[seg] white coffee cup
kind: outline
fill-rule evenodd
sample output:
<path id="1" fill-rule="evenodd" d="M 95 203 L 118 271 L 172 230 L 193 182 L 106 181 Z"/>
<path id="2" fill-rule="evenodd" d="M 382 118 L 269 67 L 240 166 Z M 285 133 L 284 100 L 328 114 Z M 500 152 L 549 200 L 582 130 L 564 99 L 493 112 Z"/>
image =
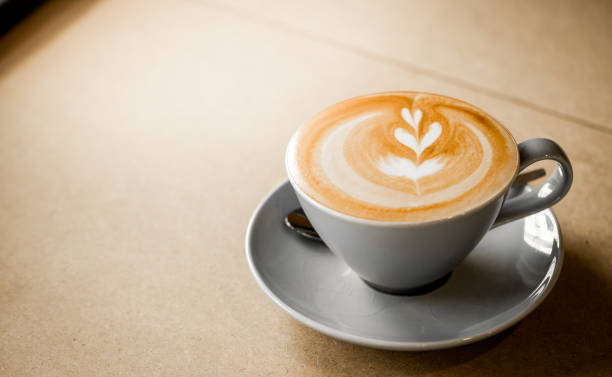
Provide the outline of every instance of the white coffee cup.
<path id="1" fill-rule="evenodd" d="M 555 160 L 558 164 L 550 176 L 540 187 L 505 201 L 511 185 L 507 186 L 499 195 L 464 213 L 448 218 L 438 220 L 406 223 L 390 222 L 359 218 L 328 208 L 305 193 L 289 174 L 290 182 L 305 213 L 318 234 L 334 254 L 344 260 L 349 267 L 367 283 L 376 288 L 391 293 L 407 293 L 436 282 L 448 275 L 469 253 L 490 229 L 501 224 L 526 216 L 550 207 L 564 197 L 569 190 L 572 182 L 572 168 L 569 160 L 560 146 L 550 139 L 537 138 L 525 141 L 517 145 L 520 160 L 514 176 L 538 160 Z"/>

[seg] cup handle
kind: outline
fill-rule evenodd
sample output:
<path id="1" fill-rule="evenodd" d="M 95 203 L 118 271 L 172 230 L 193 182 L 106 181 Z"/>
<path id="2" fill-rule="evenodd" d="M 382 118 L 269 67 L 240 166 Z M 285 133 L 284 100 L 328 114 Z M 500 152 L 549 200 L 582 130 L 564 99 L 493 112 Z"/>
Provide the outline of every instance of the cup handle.
<path id="1" fill-rule="evenodd" d="M 573 178 L 573 172 L 571 164 L 566 154 L 558 144 L 551 140 L 543 138 L 535 138 L 523 142 L 518 145 L 519 157 L 519 172 L 536 162 L 542 160 L 552 160 L 557 161 L 558 165 L 543 184 L 536 189 L 521 194 L 515 197 L 506 199 L 498 216 L 491 228 L 493 228 L 516 219 L 535 213 L 552 206 L 564 197 L 570 189 Z"/>

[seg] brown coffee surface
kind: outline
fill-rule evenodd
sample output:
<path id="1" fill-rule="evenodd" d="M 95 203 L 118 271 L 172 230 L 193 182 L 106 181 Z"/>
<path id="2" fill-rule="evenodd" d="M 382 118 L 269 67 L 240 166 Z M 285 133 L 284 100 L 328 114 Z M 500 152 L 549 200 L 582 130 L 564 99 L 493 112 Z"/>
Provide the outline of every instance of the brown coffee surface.
<path id="1" fill-rule="evenodd" d="M 286 161 L 289 176 L 307 195 L 325 206 L 341 213 L 364 219 L 397 222 L 431 221 L 451 217 L 471 210 L 497 197 L 511 183 L 518 165 L 518 153 L 515 142 L 511 135 L 501 124 L 478 108 L 456 99 L 439 95 L 410 92 L 390 92 L 357 97 L 332 105 L 302 125 L 293 136 L 287 150 Z"/>

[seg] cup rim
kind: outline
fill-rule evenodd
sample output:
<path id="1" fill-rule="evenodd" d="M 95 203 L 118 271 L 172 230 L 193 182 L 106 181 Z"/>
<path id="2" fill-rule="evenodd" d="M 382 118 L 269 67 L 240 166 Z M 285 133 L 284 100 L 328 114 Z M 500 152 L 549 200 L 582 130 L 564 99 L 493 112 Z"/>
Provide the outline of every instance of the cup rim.
<path id="1" fill-rule="evenodd" d="M 452 221 L 472 214 L 482 209 L 488 205 L 496 201 L 502 196 L 506 195 L 512 184 L 518 175 L 520 163 L 520 155 L 518 151 L 518 143 L 506 126 L 488 113 L 476 106 L 468 102 L 449 96 L 430 92 L 412 91 L 384 91 L 354 96 L 336 103 L 336 104 L 355 99 L 374 95 L 400 93 L 421 94 L 438 96 L 452 99 L 466 104 L 472 106 L 495 121 L 510 136 L 517 154 L 517 162 L 513 174 L 506 184 L 497 192 L 485 201 L 467 210 L 452 215 L 447 217 L 428 220 L 414 221 L 389 221 L 368 219 L 355 216 L 340 212 L 324 205 L 306 193 L 293 178 L 288 167 L 288 155 L 289 147 L 285 151 L 285 169 L 290 183 L 294 190 L 307 200 L 310 204 L 329 215 L 343 220 L 366 225 L 390 227 L 423 226 L 427 226 Z M 288 144 L 298 134 L 297 129 L 292 135 Z"/>

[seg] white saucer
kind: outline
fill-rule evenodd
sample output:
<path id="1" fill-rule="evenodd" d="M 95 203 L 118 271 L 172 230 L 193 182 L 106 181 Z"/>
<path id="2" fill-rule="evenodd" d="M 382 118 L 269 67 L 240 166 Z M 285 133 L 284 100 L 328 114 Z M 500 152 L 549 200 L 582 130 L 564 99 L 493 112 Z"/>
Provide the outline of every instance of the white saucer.
<path id="1" fill-rule="evenodd" d="M 395 296 L 379 292 L 368 286 L 321 243 L 304 238 L 285 227 L 284 220 L 286 214 L 299 206 L 289 182 L 284 182 L 267 196 L 254 212 L 248 227 L 246 239 L 246 252 L 249 265 L 256 280 L 265 293 L 278 305 L 290 315 L 307 326 L 338 339 L 370 347 L 395 350 L 426 350 L 453 347 L 477 341 L 493 335 L 513 325 L 530 313 L 543 301 L 553 287 L 560 273 L 563 257 L 559 225 L 552 211 L 547 210 L 499 227 L 489 232 L 481 242 L 454 271 L 447 282 L 435 291 L 419 296 Z"/>

